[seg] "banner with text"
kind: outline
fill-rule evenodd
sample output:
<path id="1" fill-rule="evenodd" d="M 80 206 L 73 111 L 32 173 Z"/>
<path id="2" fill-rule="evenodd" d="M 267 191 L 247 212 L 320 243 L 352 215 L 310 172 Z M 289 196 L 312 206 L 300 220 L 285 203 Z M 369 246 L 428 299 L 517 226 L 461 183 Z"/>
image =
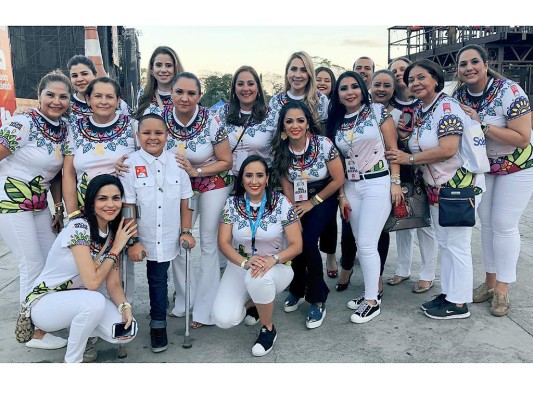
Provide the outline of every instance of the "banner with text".
<path id="1" fill-rule="evenodd" d="M 8 26 L 0 26 L 0 126 L 11 117 L 16 108 L 16 98 L 11 59 L 11 53 L 8 30 Z"/>

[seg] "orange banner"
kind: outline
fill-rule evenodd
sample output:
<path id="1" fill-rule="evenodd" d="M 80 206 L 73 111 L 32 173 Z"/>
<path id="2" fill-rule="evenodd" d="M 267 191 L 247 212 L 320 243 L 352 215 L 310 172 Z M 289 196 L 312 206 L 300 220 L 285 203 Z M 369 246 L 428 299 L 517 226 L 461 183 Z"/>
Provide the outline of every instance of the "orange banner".
<path id="1" fill-rule="evenodd" d="M 8 28 L 7 26 L 0 26 L 0 126 L 11 117 L 16 108 L 16 99 L 14 82 L 11 59 L 11 51 L 9 39 Z"/>

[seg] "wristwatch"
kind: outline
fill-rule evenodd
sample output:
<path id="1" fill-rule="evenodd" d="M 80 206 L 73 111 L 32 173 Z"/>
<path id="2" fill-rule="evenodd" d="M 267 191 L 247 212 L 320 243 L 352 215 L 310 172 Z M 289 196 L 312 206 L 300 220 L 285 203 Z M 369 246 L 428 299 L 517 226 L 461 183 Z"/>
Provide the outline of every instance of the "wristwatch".
<path id="1" fill-rule="evenodd" d="M 401 185 L 401 181 L 402 180 L 398 179 L 391 178 L 391 182 L 392 184 Z"/>
<path id="2" fill-rule="evenodd" d="M 413 165 L 415 164 L 414 155 L 410 154 L 412 155 L 409 155 L 409 162 L 412 166 Z"/>
<path id="3" fill-rule="evenodd" d="M 271 256 L 275 259 L 276 263 L 280 263 L 280 258 L 278 254 L 275 254 Z"/>
<path id="4" fill-rule="evenodd" d="M 196 172 L 197 170 L 198 177 L 201 177 L 202 175 L 202 170 L 201 168 L 197 168 Z"/>
<path id="5" fill-rule="evenodd" d="M 126 246 L 129 247 L 130 247 L 139 242 L 139 238 L 137 237 L 132 237 L 127 241 Z"/>

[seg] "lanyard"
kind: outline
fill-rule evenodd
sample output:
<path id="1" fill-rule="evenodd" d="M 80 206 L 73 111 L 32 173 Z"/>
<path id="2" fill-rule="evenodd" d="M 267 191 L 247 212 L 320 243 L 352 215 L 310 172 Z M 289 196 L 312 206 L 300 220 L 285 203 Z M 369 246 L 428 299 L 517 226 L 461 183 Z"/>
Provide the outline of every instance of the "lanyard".
<path id="1" fill-rule="evenodd" d="M 348 156 L 348 153 L 354 154 L 352 146 L 353 142 L 354 141 L 356 136 L 355 133 L 356 128 L 358 123 L 359 123 L 361 113 L 363 110 L 361 109 L 365 106 L 362 106 L 356 116 L 356 118 L 354 121 L 354 126 L 352 130 L 351 131 L 351 138 L 349 144 L 345 137 L 348 135 L 342 135 L 342 140 L 348 145 L 350 150 L 347 154 Z M 347 133 L 350 132 L 349 130 Z"/>
<path id="2" fill-rule="evenodd" d="M 295 154 L 294 148 L 293 150 L 289 143 L 289 147 L 290 147 L 293 157 L 294 155 L 294 158 L 300 166 L 300 175 L 301 179 L 304 179 L 305 156 L 308 146 L 307 145 L 307 140 L 306 142 L 306 146 L 301 156 L 302 160 L 301 163 L 298 157 L 300 157 Z M 309 139 L 309 145 L 311 144 Z"/>
<path id="3" fill-rule="evenodd" d="M 246 211 L 250 226 L 252 234 L 252 245 L 251 243 L 252 257 L 256 251 L 255 246 L 255 240 L 256 232 L 260 224 L 261 219 L 263 214 L 266 203 L 266 194 L 265 192 L 261 201 L 257 216 L 255 222 L 252 220 L 251 211 L 250 201 L 248 196 L 245 192 L 244 199 L 245 199 Z"/>

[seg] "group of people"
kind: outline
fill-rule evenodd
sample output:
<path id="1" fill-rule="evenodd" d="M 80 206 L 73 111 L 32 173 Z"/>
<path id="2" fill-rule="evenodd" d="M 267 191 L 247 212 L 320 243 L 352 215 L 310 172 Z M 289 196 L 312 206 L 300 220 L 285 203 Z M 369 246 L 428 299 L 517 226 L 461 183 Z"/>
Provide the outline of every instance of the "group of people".
<path id="1" fill-rule="evenodd" d="M 91 59 L 75 55 L 68 64 L 70 79 L 57 70 L 44 76 L 38 86 L 39 107 L 17 114 L 0 131 L 0 233 L 18 261 L 20 273 L 20 303 L 30 307 L 35 332 L 27 347 L 54 349 L 67 346 L 65 362 L 94 361 L 94 340 L 99 337 L 111 343 L 126 343 L 135 337 L 137 326 L 132 312 L 135 295 L 134 263 L 145 259 L 149 289 L 151 350 L 158 353 L 168 348 L 167 318 L 186 315 L 185 286 L 186 255 L 181 244 L 194 248 L 198 238 L 202 260 L 191 281 L 192 328 L 215 325 L 225 329 L 243 323 L 262 326 L 251 353 L 260 357 L 270 352 L 278 336 L 273 321 L 275 296 L 288 289 L 282 308 L 289 314 L 308 302 L 305 324 L 310 330 L 321 326 L 326 318 L 328 293 L 320 251 L 326 253 L 326 276 L 338 279 L 335 291 L 347 290 L 357 253 L 363 274 L 364 290 L 347 303 L 353 323 L 366 323 L 379 315 L 383 293 L 383 274 L 390 238 L 382 229 L 394 206 L 403 202 L 402 182 L 422 181 L 430 204 L 431 227 L 416 229 L 423 264 L 412 292 L 425 293 L 434 286 L 438 253 L 441 267 L 441 294 L 421 305 L 426 316 L 436 319 L 468 318 L 468 303 L 492 299 L 491 314 L 505 316 L 510 306 L 508 285 L 515 281 L 520 244 L 518 222 L 533 193 L 533 154 L 529 100 L 520 86 L 489 69 L 486 50 L 476 44 L 463 47 L 457 55 L 457 86 L 452 96 L 444 93 L 444 71 L 430 60 L 393 59 L 387 69 L 377 70 L 369 57 L 358 58 L 352 69 L 336 77 L 328 67 L 314 68 L 310 55 L 302 51 L 291 54 L 285 68 L 285 88 L 267 102 L 258 73 L 250 66 L 241 66 L 233 75 L 229 102 L 214 112 L 201 105 L 202 89 L 198 77 L 184 69 L 175 51 L 165 46 L 157 47 L 150 58 L 146 82 L 133 112 L 120 98 L 120 85 L 108 77 L 98 77 Z M 474 188 L 481 231 L 485 281 L 474 290 L 471 248 L 472 227 L 441 227 L 438 216 L 438 193 L 442 187 Z M 472 120 L 482 124 L 491 171 L 480 175 L 468 170 L 461 147 L 462 134 Z M 415 229 L 397 232 L 398 267 L 385 282 L 393 287 L 410 278 Z M 173 306 L 168 310 L 168 272 L 170 265 L 176 294 Z M 336 257 L 338 211 L 341 219 L 340 274 Z M 69 327 L 68 341 L 48 333 Z M 55 215 L 48 212 L 47 193 L 53 195 Z M 128 334 L 117 335 L 114 326 L 122 323 Z M 120 277 L 120 263 L 127 263 L 126 276 Z M 199 238 L 192 236 L 199 216 Z M 68 223 L 63 227 L 66 207 Z"/>

